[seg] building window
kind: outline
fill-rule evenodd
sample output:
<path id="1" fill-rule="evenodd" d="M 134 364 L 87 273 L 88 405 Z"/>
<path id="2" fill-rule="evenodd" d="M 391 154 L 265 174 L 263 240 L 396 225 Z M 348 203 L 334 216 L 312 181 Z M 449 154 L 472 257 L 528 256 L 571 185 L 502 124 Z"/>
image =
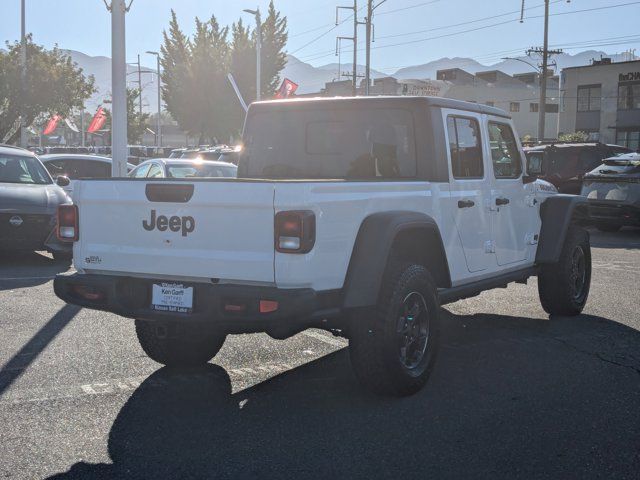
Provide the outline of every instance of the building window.
<path id="1" fill-rule="evenodd" d="M 600 111 L 601 105 L 601 85 L 592 85 L 590 86 L 579 86 L 577 92 L 577 111 Z"/>
<path id="2" fill-rule="evenodd" d="M 496 106 L 494 101 L 488 101 L 484 103 L 487 104 L 485 105 L 492 107 Z"/>
<path id="3" fill-rule="evenodd" d="M 546 104 L 545 108 L 545 112 L 548 113 L 558 113 L 558 104 Z"/>
<path id="4" fill-rule="evenodd" d="M 640 149 L 640 130 L 627 131 L 623 130 L 618 130 L 616 134 L 616 144 L 622 146 L 635 150 Z"/>
<path id="5" fill-rule="evenodd" d="M 539 110 L 539 104 L 537 103 L 530 103 L 530 112 L 533 113 L 537 113 Z"/>
<path id="6" fill-rule="evenodd" d="M 618 109 L 621 110 L 636 109 L 640 109 L 640 83 L 634 83 L 632 84 L 623 84 L 619 85 L 618 90 Z"/>
<path id="7" fill-rule="evenodd" d="M 510 102 L 510 109 L 509 107 L 510 112 L 519 112 L 520 110 L 520 103 L 518 102 Z"/>

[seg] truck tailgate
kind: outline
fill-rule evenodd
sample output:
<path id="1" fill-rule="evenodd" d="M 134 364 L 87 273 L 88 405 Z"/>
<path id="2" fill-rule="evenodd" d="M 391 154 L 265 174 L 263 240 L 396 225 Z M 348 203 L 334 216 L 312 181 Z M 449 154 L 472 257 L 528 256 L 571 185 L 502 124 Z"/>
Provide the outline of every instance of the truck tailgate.
<path id="1" fill-rule="evenodd" d="M 192 182 L 119 180 L 93 181 L 78 181 L 75 197 L 79 210 L 79 240 L 74 247 L 74 261 L 77 269 L 115 272 L 172 278 L 177 277 L 265 283 L 274 283 L 274 186 L 270 182 L 198 181 Z"/>

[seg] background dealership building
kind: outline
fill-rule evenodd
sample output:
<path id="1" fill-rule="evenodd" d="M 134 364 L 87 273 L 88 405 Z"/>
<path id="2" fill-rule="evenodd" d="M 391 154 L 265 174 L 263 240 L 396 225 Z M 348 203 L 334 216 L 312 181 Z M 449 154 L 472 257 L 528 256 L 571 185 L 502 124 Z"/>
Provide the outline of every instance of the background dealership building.
<path id="1" fill-rule="evenodd" d="M 536 139 L 539 110 L 539 74 L 535 73 L 516 74 L 512 76 L 497 70 L 488 71 L 472 74 L 459 68 L 437 71 L 436 80 L 398 80 L 392 77 L 376 78 L 370 90 L 370 95 L 403 95 L 436 96 L 462 100 L 494 106 L 510 112 L 520 135 Z M 558 130 L 558 103 L 559 93 L 557 76 L 549 77 L 546 113 L 545 138 L 550 139 L 556 138 Z M 320 93 L 324 96 L 349 96 L 353 93 L 351 80 L 328 82 Z M 364 88 L 360 86 L 358 94 L 364 94 Z M 307 96 L 318 96 L 317 92 Z"/>
<path id="2" fill-rule="evenodd" d="M 562 69 L 562 111 L 560 115 L 560 132 L 584 131 L 589 133 L 592 140 L 597 140 L 603 143 L 615 143 L 637 150 L 640 146 L 640 60 L 612 63 L 609 58 L 593 61 L 592 65 Z"/>

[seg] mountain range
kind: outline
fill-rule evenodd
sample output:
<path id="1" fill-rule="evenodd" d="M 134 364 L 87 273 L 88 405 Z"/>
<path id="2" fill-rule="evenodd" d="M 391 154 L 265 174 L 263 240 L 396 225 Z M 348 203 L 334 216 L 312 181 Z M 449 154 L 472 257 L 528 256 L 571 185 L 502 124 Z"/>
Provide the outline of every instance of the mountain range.
<path id="1" fill-rule="evenodd" d="M 536 63 L 534 59 L 524 56 L 517 59 L 507 59 L 487 66 L 471 58 L 461 57 L 445 58 L 402 68 L 392 73 L 385 73 L 372 69 L 371 73 L 372 79 L 389 76 L 399 79 L 435 79 L 437 70 L 452 68 L 460 68 L 471 73 L 492 70 L 500 70 L 508 74 L 523 73 L 534 69 L 522 62 Z M 351 64 L 344 63 L 340 65 L 332 63 L 315 67 L 289 54 L 287 58 L 287 65 L 281 74 L 281 78 L 288 78 L 299 84 L 298 93 L 308 93 L 319 92 L 326 82 L 337 80 L 339 71 L 351 71 Z M 101 56 L 90 56 L 75 50 L 64 51 L 83 69 L 85 74 L 94 76 L 97 91 L 86 103 L 87 110 L 92 111 L 110 97 L 111 85 L 111 61 L 109 57 Z M 615 62 L 629 59 L 622 54 L 608 54 L 602 51 L 588 50 L 571 55 L 566 53 L 552 57 L 559 71 L 564 68 L 591 64 L 591 60 L 609 56 Z M 142 66 L 143 109 L 148 112 L 157 112 L 157 86 L 155 68 Z M 137 65 L 127 64 L 127 77 L 129 88 L 137 88 Z M 364 73 L 364 66 L 358 65 L 358 75 Z"/>

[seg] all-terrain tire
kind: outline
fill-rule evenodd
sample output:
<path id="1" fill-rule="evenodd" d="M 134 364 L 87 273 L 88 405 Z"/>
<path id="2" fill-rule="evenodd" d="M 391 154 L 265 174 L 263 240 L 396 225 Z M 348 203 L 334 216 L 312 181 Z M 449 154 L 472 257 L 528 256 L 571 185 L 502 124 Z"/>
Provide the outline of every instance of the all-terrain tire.
<path id="1" fill-rule="evenodd" d="M 596 223 L 596 228 L 600 231 L 614 233 L 612 232 L 617 232 L 623 227 L 620 225 L 613 224 L 607 223 L 598 223 L 597 225 Z"/>
<path id="2" fill-rule="evenodd" d="M 591 277 L 591 253 L 588 233 L 583 228 L 576 226 L 570 226 L 562 250 L 559 262 L 547 265 L 542 265 L 538 277 L 538 290 L 541 303 L 545 311 L 551 315 L 558 315 L 575 316 L 581 313 L 586 303 L 589 293 Z"/>
<path id="3" fill-rule="evenodd" d="M 172 367 L 185 367 L 205 364 L 213 358 L 221 348 L 226 338 L 225 334 L 215 331 L 203 325 L 193 324 L 183 324 L 176 322 L 167 322 L 136 320 L 135 325 L 137 337 L 142 348 L 149 357 L 159 363 Z"/>
<path id="4" fill-rule="evenodd" d="M 440 308 L 438 303 L 436 286 L 429 272 L 424 266 L 392 260 L 387 268 L 378 301 L 375 307 L 358 311 L 352 318 L 349 335 L 350 343 L 350 358 L 357 378 L 364 387 L 375 393 L 396 396 L 407 396 L 417 392 L 427 383 L 437 352 Z M 423 324 L 425 319 L 428 324 L 424 351 L 422 357 L 418 359 L 419 347 L 423 341 L 424 333 L 421 326 L 418 340 L 407 345 L 409 331 L 418 323 Z M 407 307 L 415 301 L 423 312 Z M 413 322 L 412 327 L 407 327 L 409 318 Z M 416 350 L 409 355 L 410 347 Z"/>

